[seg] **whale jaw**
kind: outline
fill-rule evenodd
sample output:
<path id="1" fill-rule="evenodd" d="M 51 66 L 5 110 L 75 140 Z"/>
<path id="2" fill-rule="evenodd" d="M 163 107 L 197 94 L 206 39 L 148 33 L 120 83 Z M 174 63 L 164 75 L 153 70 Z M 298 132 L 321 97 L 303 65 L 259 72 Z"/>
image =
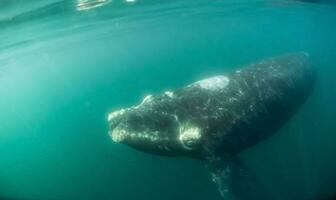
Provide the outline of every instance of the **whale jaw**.
<path id="1" fill-rule="evenodd" d="M 108 119 L 110 126 L 109 136 L 110 136 L 113 142 L 118 143 L 125 144 L 135 149 L 148 153 L 169 156 L 186 156 L 195 157 L 197 148 L 201 145 L 202 137 L 202 129 L 196 125 L 189 123 L 178 123 L 176 117 L 172 117 L 166 120 L 166 123 L 162 124 L 157 124 L 150 118 L 146 118 L 148 115 L 141 106 L 131 108 L 118 110 L 109 114 Z M 156 119 L 161 117 L 153 114 Z M 166 128 L 162 128 L 163 125 Z M 145 124 L 148 126 L 143 126 Z"/>
<path id="2" fill-rule="evenodd" d="M 109 134 L 113 142 L 125 144 L 133 148 L 147 153 L 170 156 L 192 156 L 195 148 L 200 145 L 201 135 L 201 130 L 196 125 L 180 122 L 177 115 L 168 113 L 168 109 L 171 108 L 170 104 L 174 104 L 169 100 L 175 95 L 171 92 L 165 92 L 161 97 L 149 96 L 145 97 L 141 104 L 132 107 L 111 112 L 108 116 L 109 128 Z M 166 101 L 166 107 L 160 106 L 157 109 L 158 104 L 163 102 Z"/>

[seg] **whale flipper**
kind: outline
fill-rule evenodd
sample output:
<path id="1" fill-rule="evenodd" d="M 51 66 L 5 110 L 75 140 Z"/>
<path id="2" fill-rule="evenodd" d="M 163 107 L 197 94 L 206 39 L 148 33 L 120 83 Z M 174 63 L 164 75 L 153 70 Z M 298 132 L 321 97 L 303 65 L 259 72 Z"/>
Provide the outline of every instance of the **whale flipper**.
<path id="1" fill-rule="evenodd" d="M 237 156 L 235 156 L 228 158 L 223 158 L 214 156 L 206 158 L 206 166 L 211 171 L 212 179 L 217 186 L 219 191 L 221 195 L 224 200 L 236 200 L 247 199 L 251 200 L 268 199 L 272 199 L 267 193 L 265 188 L 250 170 L 241 162 Z"/>

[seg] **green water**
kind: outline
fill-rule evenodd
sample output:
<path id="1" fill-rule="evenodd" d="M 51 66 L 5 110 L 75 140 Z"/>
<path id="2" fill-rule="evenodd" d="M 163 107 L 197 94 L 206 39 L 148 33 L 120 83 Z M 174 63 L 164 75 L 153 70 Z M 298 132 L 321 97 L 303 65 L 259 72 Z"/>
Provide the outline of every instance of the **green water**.
<path id="1" fill-rule="evenodd" d="M 229 72 L 241 65 L 266 57 L 296 51 L 305 51 L 310 53 L 318 74 L 318 83 L 312 96 L 295 116 L 273 137 L 242 153 L 243 162 L 252 169 L 276 199 L 306 199 L 328 197 L 336 194 L 336 122 L 335 118 L 336 108 L 335 68 L 336 60 L 336 6 L 331 3 L 302 3 L 286 0 L 267 1 L 199 0 L 173 1 L 155 0 L 139 0 L 132 2 L 113 0 L 94 4 L 82 1 L 34 0 L 1 0 L 0 5 L 0 198 L 49 199 L 114 199 L 169 200 L 173 199 L 216 200 L 221 198 L 207 171 L 200 161 L 183 158 L 167 158 L 145 154 L 112 142 L 107 133 L 107 114 L 111 111 L 138 103 L 146 95 L 180 87 L 205 77 Z"/>

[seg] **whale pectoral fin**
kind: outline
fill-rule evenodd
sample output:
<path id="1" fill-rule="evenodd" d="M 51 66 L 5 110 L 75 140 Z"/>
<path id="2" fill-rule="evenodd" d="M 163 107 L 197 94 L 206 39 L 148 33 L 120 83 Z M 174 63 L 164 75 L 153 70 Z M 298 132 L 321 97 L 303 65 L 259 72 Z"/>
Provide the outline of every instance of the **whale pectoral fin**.
<path id="1" fill-rule="evenodd" d="M 212 175 L 212 179 L 216 184 L 221 195 L 224 200 L 248 200 L 274 199 L 269 196 L 264 188 L 250 171 L 241 163 L 237 157 L 225 159 L 218 157 L 211 157 L 206 160 L 206 164 Z"/>

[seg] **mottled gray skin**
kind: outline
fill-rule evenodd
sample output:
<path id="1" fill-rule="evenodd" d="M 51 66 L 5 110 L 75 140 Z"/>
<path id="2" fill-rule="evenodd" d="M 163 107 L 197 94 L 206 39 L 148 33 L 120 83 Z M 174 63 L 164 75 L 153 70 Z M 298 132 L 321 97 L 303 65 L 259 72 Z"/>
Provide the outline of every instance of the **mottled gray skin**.
<path id="1" fill-rule="evenodd" d="M 306 54 L 292 54 L 265 60 L 249 65 L 241 70 L 234 73 L 230 76 L 230 85 L 215 95 L 210 99 L 218 106 L 211 106 L 209 113 L 217 113 L 211 116 L 208 127 L 209 136 L 204 143 L 205 151 L 213 151 L 220 154 L 228 154 L 237 153 L 259 142 L 272 134 L 283 125 L 305 100 L 311 91 L 315 81 L 315 74 L 312 69 Z M 224 108 L 222 113 L 217 111 L 219 107 Z"/>
<path id="2" fill-rule="evenodd" d="M 227 76 L 230 82 L 222 88 L 206 89 L 197 84 L 192 84 L 174 92 L 172 96 L 165 94 L 149 97 L 141 105 L 130 108 L 120 115 L 109 120 L 111 132 L 117 127 L 124 129 L 128 132 L 141 135 L 144 131 L 150 135 L 154 134 L 158 141 L 152 141 L 148 138 L 126 137 L 120 141 L 138 149 L 154 153 L 170 155 L 178 155 L 203 156 L 211 152 L 224 155 L 229 154 L 235 154 L 246 148 L 255 144 L 274 133 L 280 126 L 284 124 L 298 107 L 307 97 L 312 88 L 315 81 L 315 75 L 312 70 L 306 54 L 301 53 L 297 54 L 291 54 L 263 60 L 245 67 Z M 179 140 L 181 124 L 188 124 L 201 128 L 201 137 L 199 141 L 191 145 L 189 149 L 184 149 Z"/>
<path id="3" fill-rule="evenodd" d="M 109 116 L 110 133 L 114 141 L 124 143 L 139 150 L 160 155 L 175 156 L 187 156 L 205 160 L 214 175 L 213 179 L 218 185 L 224 199 L 235 199 L 229 192 L 235 188 L 242 189 L 235 184 L 226 185 L 227 180 L 236 178 L 226 175 L 239 165 L 234 156 L 245 149 L 254 145 L 275 133 L 293 114 L 306 99 L 312 90 L 316 78 L 306 53 L 295 53 L 267 59 L 248 65 L 230 74 L 204 80 L 187 86 L 176 91 L 148 97 L 140 105 L 113 113 Z M 244 179 L 240 169 L 239 174 L 234 176 Z"/>

